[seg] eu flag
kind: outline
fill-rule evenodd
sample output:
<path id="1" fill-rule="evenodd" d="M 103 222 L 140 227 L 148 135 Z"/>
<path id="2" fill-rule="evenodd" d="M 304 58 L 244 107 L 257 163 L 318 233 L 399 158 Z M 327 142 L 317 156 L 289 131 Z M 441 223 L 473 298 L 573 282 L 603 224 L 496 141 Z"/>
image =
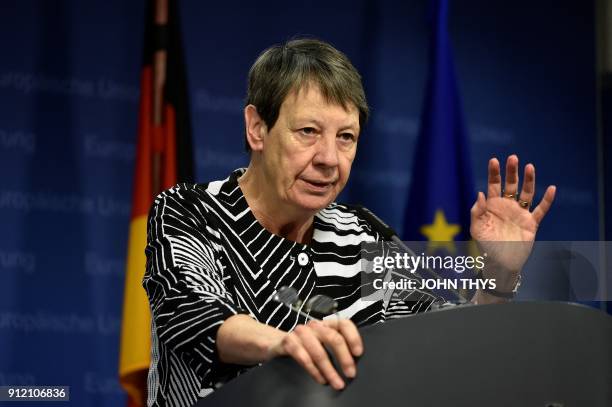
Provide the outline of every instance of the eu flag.
<path id="1" fill-rule="evenodd" d="M 430 65 L 415 157 L 410 190 L 405 215 L 403 240 L 427 240 L 434 242 L 469 240 L 470 209 L 475 199 L 468 147 L 468 142 L 456 77 L 449 35 L 447 28 L 448 2 L 444 0 L 433 0 L 430 5 Z M 445 248 L 454 251 L 454 244 L 448 243 Z"/>

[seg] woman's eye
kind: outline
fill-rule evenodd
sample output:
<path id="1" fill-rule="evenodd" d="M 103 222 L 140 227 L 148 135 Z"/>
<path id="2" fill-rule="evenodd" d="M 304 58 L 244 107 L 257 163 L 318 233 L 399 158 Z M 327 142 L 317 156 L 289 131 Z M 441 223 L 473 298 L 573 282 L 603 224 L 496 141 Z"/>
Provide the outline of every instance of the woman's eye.
<path id="1" fill-rule="evenodd" d="M 338 136 L 344 141 L 353 141 L 355 140 L 355 136 L 351 133 L 342 133 Z"/>
<path id="2" fill-rule="evenodd" d="M 316 129 L 315 129 L 311 127 L 307 127 L 302 129 L 301 128 L 301 132 L 306 135 L 314 135 L 316 133 Z"/>

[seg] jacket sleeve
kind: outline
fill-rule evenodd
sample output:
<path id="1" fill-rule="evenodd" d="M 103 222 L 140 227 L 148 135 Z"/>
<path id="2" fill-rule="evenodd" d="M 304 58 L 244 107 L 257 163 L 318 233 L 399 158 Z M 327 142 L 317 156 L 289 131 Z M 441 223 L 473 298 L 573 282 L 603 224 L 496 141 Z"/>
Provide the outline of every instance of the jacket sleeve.
<path id="1" fill-rule="evenodd" d="M 225 276 L 218 260 L 219 244 L 213 240 L 220 235 L 206 223 L 207 210 L 198 195 L 206 192 L 196 191 L 193 185 L 181 184 L 159 195 L 156 199 L 149 214 L 147 230 L 146 269 L 143 285 L 147 293 L 158 340 L 167 350 L 190 361 L 204 380 L 202 386 L 211 387 L 232 369 L 219 361 L 215 340 L 220 325 L 231 316 L 242 312 L 236 305 L 224 282 Z"/>

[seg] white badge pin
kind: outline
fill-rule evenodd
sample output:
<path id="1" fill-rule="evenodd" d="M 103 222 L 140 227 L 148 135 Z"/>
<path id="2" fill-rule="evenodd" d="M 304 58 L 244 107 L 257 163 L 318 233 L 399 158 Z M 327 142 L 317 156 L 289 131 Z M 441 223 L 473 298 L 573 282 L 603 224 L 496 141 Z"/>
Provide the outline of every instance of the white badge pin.
<path id="1" fill-rule="evenodd" d="M 305 266 L 308 264 L 309 260 L 308 256 L 306 253 L 302 252 L 298 254 L 298 264 L 301 266 Z"/>

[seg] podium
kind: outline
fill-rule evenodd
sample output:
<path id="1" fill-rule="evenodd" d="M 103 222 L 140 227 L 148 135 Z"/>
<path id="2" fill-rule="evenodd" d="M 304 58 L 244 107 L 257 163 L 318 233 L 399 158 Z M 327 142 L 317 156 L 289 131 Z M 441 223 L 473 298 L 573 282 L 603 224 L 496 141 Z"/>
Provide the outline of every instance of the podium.
<path id="1" fill-rule="evenodd" d="M 196 407 L 225 406 L 357 407 L 426 406 L 590 407 L 612 407 L 612 317 L 598 310 L 575 304 L 555 302 L 516 302 L 503 304 L 457 307 L 415 315 L 361 329 L 365 350 L 357 365 L 357 377 L 340 392 L 316 383 L 291 358 L 279 358 L 247 372 L 197 403 Z"/>

